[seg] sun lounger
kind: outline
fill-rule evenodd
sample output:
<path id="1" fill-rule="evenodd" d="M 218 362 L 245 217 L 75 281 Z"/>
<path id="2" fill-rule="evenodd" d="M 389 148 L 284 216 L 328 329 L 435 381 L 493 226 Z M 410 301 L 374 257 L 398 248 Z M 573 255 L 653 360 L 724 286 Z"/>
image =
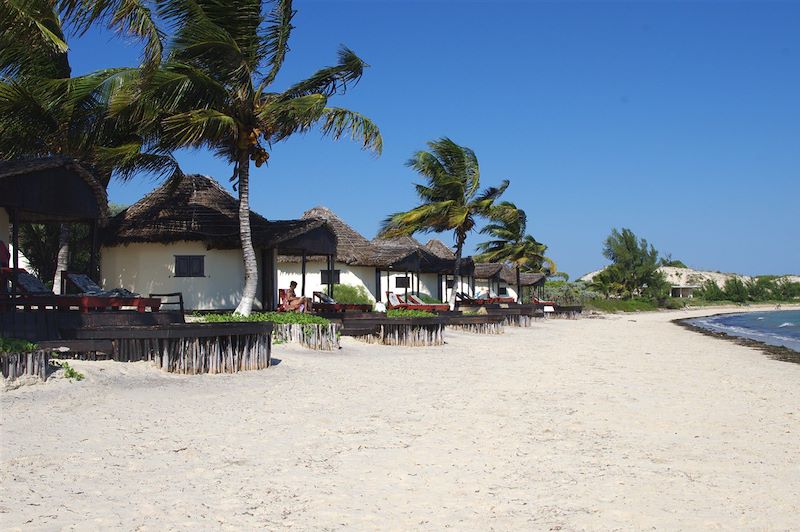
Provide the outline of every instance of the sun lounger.
<path id="1" fill-rule="evenodd" d="M 397 295 L 390 291 L 386 291 L 387 299 L 387 309 L 394 309 L 417 310 L 431 312 L 436 310 L 437 305 L 417 304 L 409 303 L 401 300 Z M 440 307 L 446 307 L 448 311 L 449 309 L 448 305 L 443 305 Z"/>
<path id="2" fill-rule="evenodd" d="M 448 304 L 434 304 L 426 303 L 417 296 L 413 294 L 409 294 L 406 298 L 406 303 L 413 305 L 416 307 L 427 307 L 419 310 L 428 310 L 438 312 L 443 312 L 451 310 Z"/>
<path id="3" fill-rule="evenodd" d="M 22 269 L 10 272 L 17 287 L 22 294 L 14 303 L 28 310 L 36 309 L 43 310 L 49 308 L 60 310 L 69 310 L 76 307 L 80 312 L 87 312 L 91 310 L 118 310 L 123 307 L 135 307 L 138 311 L 143 312 L 149 307 L 153 311 L 159 310 L 161 303 L 160 298 L 130 297 L 123 297 L 112 295 L 81 294 L 71 295 L 56 295 L 37 278 Z"/>
<path id="4" fill-rule="evenodd" d="M 366 304 L 350 304 L 340 303 L 323 292 L 316 291 L 312 294 L 317 302 L 314 303 L 314 310 L 318 310 L 326 312 L 344 312 L 348 311 L 363 312 L 372 312 L 372 305 Z"/>

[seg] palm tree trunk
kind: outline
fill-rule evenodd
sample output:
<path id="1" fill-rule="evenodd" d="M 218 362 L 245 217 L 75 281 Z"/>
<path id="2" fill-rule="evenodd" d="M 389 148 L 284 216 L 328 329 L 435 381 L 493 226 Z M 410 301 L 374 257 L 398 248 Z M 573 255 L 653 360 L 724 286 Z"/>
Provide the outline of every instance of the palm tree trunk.
<path id="1" fill-rule="evenodd" d="M 245 281 L 242 298 L 234 313 L 247 316 L 251 314 L 258 283 L 258 272 L 255 252 L 252 241 L 250 222 L 249 193 L 249 153 L 245 150 L 241 150 L 238 165 L 239 219 L 240 237 L 243 254 Z"/>
<path id="2" fill-rule="evenodd" d="M 68 224 L 60 224 L 59 243 L 59 248 L 53 282 L 53 293 L 57 294 L 61 294 L 61 272 L 68 270 L 70 229 Z"/>
<path id="3" fill-rule="evenodd" d="M 454 283 L 448 302 L 451 310 L 455 310 L 456 298 L 456 294 L 460 287 L 461 282 L 460 277 L 462 255 L 462 251 L 465 239 L 466 238 L 458 235 L 456 245 L 456 253 L 454 267 Z"/>
<path id="4" fill-rule="evenodd" d="M 520 269 L 518 265 L 516 267 L 516 273 L 517 295 L 517 303 L 522 303 L 522 295 L 521 278 Z"/>

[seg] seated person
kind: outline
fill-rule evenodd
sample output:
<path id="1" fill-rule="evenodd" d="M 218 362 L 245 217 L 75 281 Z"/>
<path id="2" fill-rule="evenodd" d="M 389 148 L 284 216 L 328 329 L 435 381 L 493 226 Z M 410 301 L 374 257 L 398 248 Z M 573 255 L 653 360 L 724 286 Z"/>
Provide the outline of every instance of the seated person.
<path id="1" fill-rule="evenodd" d="M 310 312 L 312 305 L 311 298 L 296 296 L 295 289 L 297 286 L 297 282 L 291 280 L 290 287 L 286 292 L 286 310 L 290 311 Z"/>

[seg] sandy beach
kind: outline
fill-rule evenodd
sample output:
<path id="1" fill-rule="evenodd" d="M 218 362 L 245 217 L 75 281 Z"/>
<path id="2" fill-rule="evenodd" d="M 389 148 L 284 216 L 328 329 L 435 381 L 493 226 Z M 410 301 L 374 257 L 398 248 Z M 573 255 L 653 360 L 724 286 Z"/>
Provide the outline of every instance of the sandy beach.
<path id="1" fill-rule="evenodd" d="M 58 379 L 1 394 L 0 526 L 4 529 L 244 530 L 249 529 L 463 530 L 736 529 L 781 530 L 800 529 L 800 365 L 774 361 L 755 349 L 694 333 L 670 322 L 675 318 L 714 313 L 705 310 L 606 316 L 598 319 L 547 320 L 527 329 L 508 328 L 502 337 L 449 332 L 446 347 L 413 349 L 369 346 L 346 338 L 339 353 L 316 353 L 296 346 L 278 345 L 274 354 L 281 362 L 270 370 L 229 375 L 184 377 L 160 372 L 144 363 L 73 362 L 87 378 L 79 383 Z"/>

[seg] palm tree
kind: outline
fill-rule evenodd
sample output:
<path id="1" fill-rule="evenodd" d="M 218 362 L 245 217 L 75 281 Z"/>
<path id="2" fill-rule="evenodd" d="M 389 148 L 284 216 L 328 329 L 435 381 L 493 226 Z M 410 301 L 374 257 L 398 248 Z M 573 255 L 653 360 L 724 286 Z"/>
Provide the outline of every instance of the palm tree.
<path id="1" fill-rule="evenodd" d="M 307 79 L 278 92 L 272 87 L 286 57 L 294 13 L 291 0 L 275 0 L 265 14 L 264 0 L 164 0 L 156 4 L 156 14 L 171 30 L 164 62 L 156 70 L 147 66 L 135 73 L 143 80 L 138 88 L 126 82 L 112 98 L 112 113 L 126 112 L 138 121 L 147 137 L 158 150 L 169 151 L 187 147 L 206 147 L 233 165 L 232 181 L 238 190 L 240 235 L 245 269 L 245 287 L 236 312 L 245 316 L 251 313 L 258 280 L 258 273 L 250 226 L 250 161 L 259 167 L 267 161 L 273 144 L 318 125 L 322 133 L 335 139 L 348 135 L 376 153 L 381 153 L 382 141 L 378 128 L 367 118 L 350 110 L 328 106 L 328 97 L 343 93 L 360 79 L 367 65 L 347 47 L 340 50 L 338 64 L 320 70 Z"/>
<path id="2" fill-rule="evenodd" d="M 380 235 L 384 237 L 393 237 L 411 235 L 417 232 L 436 232 L 453 231 L 456 251 L 454 270 L 455 286 L 459 285 L 463 247 L 468 234 L 475 226 L 477 217 L 487 215 L 494 203 L 508 187 L 510 181 L 504 180 L 499 187 L 490 187 L 480 192 L 480 171 L 477 157 L 473 151 L 445 137 L 428 143 L 429 151 L 418 151 L 406 164 L 427 180 L 427 184 L 417 184 L 415 188 L 422 204 L 409 211 L 391 214 L 383 223 Z M 454 289 L 449 299 L 451 308 L 455 307 L 455 293 Z"/>
<path id="3" fill-rule="evenodd" d="M 515 268 L 518 302 L 522 302 L 521 271 L 541 271 L 546 263 L 549 268 L 549 273 L 555 273 L 555 263 L 544 255 L 547 246 L 538 242 L 530 235 L 526 234 L 527 226 L 527 217 L 525 212 L 512 203 L 504 201 L 493 207 L 490 213 L 491 223 L 482 228 L 481 233 L 490 235 L 492 240 L 478 244 L 478 249 L 482 252 L 475 258 L 484 262 L 497 262 L 510 264 Z"/>
<path id="4" fill-rule="evenodd" d="M 22 2 L 2 0 L 0 4 L 0 19 L 5 23 L 0 37 L 0 158 L 6 159 L 60 154 L 70 156 L 89 168 L 105 187 L 114 175 L 126 180 L 141 169 L 162 173 L 180 171 L 173 159 L 165 155 L 141 153 L 142 140 L 118 120 L 109 120 L 106 116 L 105 98 L 118 70 L 110 69 L 72 78 L 64 27 L 51 0 L 29 0 Z M 68 269 L 70 226 L 62 224 L 57 238 L 58 246 L 53 288 L 57 292 L 60 288 L 58 280 L 61 271 Z"/>

